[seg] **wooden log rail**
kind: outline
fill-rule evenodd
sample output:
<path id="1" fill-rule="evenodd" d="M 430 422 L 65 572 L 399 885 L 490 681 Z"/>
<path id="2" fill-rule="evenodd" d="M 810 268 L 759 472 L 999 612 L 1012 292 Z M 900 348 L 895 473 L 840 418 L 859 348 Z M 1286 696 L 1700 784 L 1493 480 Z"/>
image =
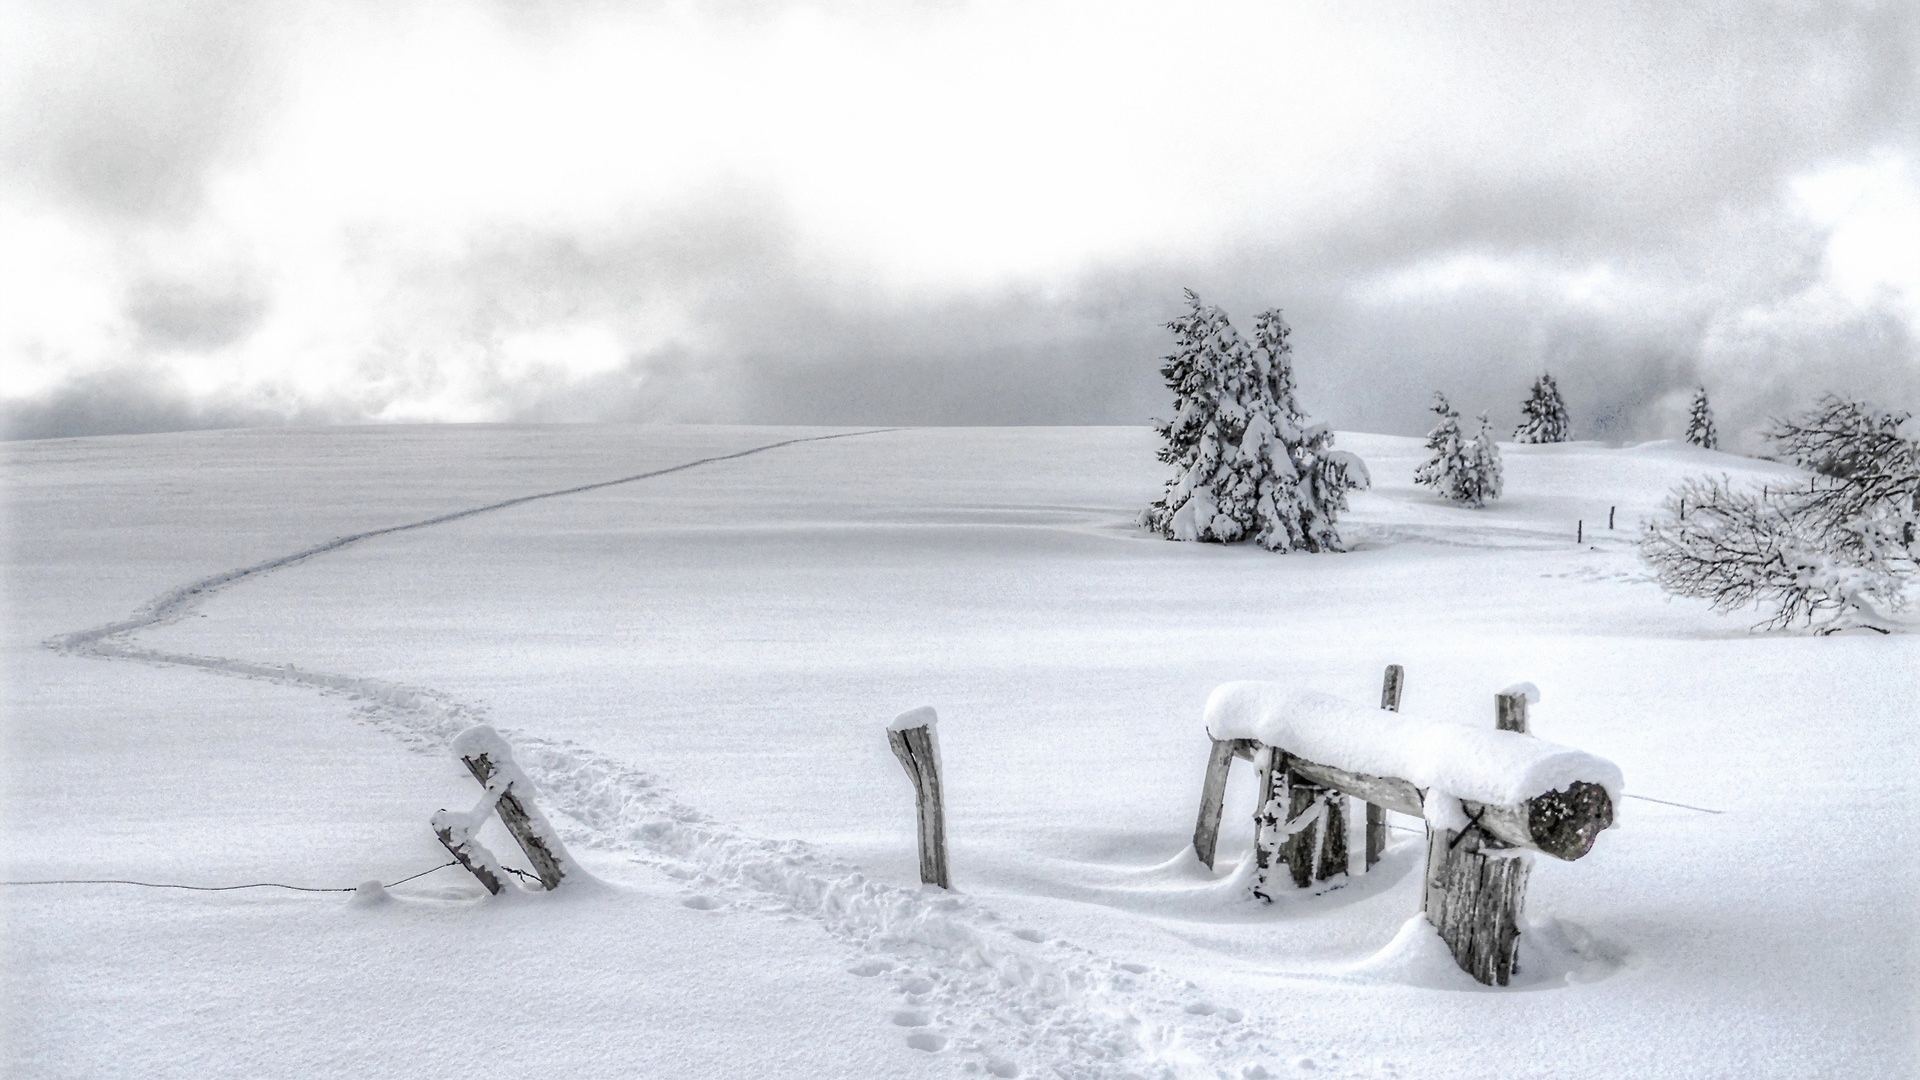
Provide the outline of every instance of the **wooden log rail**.
<path id="1" fill-rule="evenodd" d="M 1454 816 L 1460 828 L 1428 826 L 1427 861 L 1421 907 L 1463 968 L 1484 984 L 1506 985 L 1517 968 L 1520 913 L 1531 865 L 1526 856 L 1535 851 L 1569 862 L 1586 855 L 1615 818 L 1610 794 L 1600 783 L 1577 781 L 1508 806 L 1460 799 Z M 1399 777 L 1368 775 L 1317 762 L 1249 737 L 1212 740 L 1193 843 L 1195 853 L 1209 869 L 1214 866 L 1228 774 L 1234 758 L 1252 761 L 1257 771 L 1254 897 L 1272 900 L 1272 880 L 1283 867 L 1294 888 L 1307 888 L 1350 872 L 1346 838 L 1346 797 L 1362 800 L 1367 805 L 1365 867 L 1371 869 L 1385 849 L 1385 811 L 1427 819 L 1430 793 Z M 1496 727 L 1527 735 L 1530 685 L 1496 695 Z M 1404 670 L 1389 666 L 1382 692 L 1382 709 L 1398 711 Z"/>

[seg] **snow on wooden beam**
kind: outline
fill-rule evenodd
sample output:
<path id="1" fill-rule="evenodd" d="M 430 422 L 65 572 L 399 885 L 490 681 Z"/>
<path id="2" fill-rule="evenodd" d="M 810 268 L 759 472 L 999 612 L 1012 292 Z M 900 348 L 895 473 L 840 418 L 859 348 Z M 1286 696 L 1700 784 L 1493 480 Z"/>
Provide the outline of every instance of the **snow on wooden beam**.
<path id="1" fill-rule="evenodd" d="M 1435 790 L 1481 805 L 1517 808 L 1540 796 L 1567 791 L 1576 783 L 1602 788 L 1609 806 L 1617 802 L 1623 779 L 1617 765 L 1593 755 L 1516 732 L 1467 727 L 1374 708 L 1317 692 L 1296 690 L 1267 681 L 1222 684 L 1208 699 L 1205 726 L 1213 739 L 1250 739 L 1322 767 L 1354 776 L 1397 780 L 1417 793 Z"/>

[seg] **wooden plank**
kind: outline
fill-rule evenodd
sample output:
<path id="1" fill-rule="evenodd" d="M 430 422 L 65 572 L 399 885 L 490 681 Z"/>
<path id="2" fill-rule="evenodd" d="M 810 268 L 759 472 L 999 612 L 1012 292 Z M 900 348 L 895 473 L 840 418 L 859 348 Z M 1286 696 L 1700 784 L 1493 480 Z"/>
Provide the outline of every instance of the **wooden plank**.
<path id="1" fill-rule="evenodd" d="M 445 825 L 436 825 L 434 831 L 439 840 L 460 864 L 466 869 L 492 894 L 498 895 L 504 885 L 486 864 L 489 860 L 477 859 L 464 843 L 456 841 L 453 837 L 451 828 Z"/>
<path id="2" fill-rule="evenodd" d="M 1380 860 L 1388 841 L 1388 832 L 1385 807 L 1371 802 L 1366 802 L 1365 844 L 1365 867 L 1370 869 Z M 1393 664 L 1387 667 L 1384 675 L 1381 702 L 1381 709 L 1395 712 L 1399 711 L 1404 680 L 1404 670 L 1401 665 Z"/>
<path id="3" fill-rule="evenodd" d="M 945 889 L 950 888 L 944 822 L 944 804 L 937 748 L 930 726 L 888 730 L 889 744 L 912 780 L 916 793 L 917 827 L 921 881 Z"/>
<path id="4" fill-rule="evenodd" d="M 1289 767 L 1285 772 L 1284 786 L 1287 806 L 1286 825 L 1292 832 L 1280 844 L 1279 858 L 1288 867 L 1294 886 L 1307 889 L 1312 883 L 1315 869 L 1315 856 L 1323 821 L 1296 827 L 1301 819 L 1315 810 L 1317 803 L 1322 802 L 1327 790 L 1298 775 Z"/>
<path id="5" fill-rule="evenodd" d="M 1256 772 L 1255 849 L 1255 874 L 1251 889 L 1252 895 L 1261 900 L 1271 901 L 1273 895 L 1268 878 L 1277 862 L 1279 843 L 1276 837 L 1280 826 L 1281 802 L 1286 792 L 1276 789 L 1285 787 L 1284 770 L 1278 765 L 1283 753 L 1270 747 L 1262 747 L 1253 755 Z"/>
<path id="6" fill-rule="evenodd" d="M 552 891 L 562 883 L 565 873 L 538 829 L 533 825 L 523 804 L 510 784 L 497 800 L 495 809 L 502 822 L 519 845 L 532 865 L 544 888 Z M 487 754 L 481 753 L 461 758 L 476 779 L 485 787 L 494 774 L 495 766 Z"/>
<path id="7" fill-rule="evenodd" d="M 1226 786 L 1228 781 L 1230 768 L 1235 756 L 1235 740 L 1212 740 L 1193 840 L 1194 850 L 1200 861 L 1211 870 L 1214 865 Z"/>
<path id="8" fill-rule="evenodd" d="M 1326 790 L 1319 796 L 1326 806 L 1325 815 L 1321 826 L 1322 835 L 1315 872 L 1316 879 L 1323 881 L 1348 874 L 1350 870 L 1347 826 L 1348 804 L 1346 796 L 1336 791 Z"/>

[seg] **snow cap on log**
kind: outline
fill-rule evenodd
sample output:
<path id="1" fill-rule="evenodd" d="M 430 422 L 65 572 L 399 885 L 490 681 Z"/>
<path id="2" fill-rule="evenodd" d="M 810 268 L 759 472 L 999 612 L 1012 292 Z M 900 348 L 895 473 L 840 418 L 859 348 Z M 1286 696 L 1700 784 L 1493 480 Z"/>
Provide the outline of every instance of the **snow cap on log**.
<path id="1" fill-rule="evenodd" d="M 902 713 L 887 725 L 888 731 L 901 731 L 924 727 L 932 728 L 937 727 L 937 714 L 932 706 L 923 706 Z"/>
<path id="2" fill-rule="evenodd" d="M 1323 765 L 1371 776 L 1398 777 L 1423 790 L 1436 789 L 1456 798 L 1494 805 L 1515 805 L 1581 781 L 1601 786 L 1617 806 L 1623 779 L 1619 767 L 1600 757 L 1524 734 L 1440 722 L 1354 703 L 1319 692 L 1295 690 L 1279 683 L 1245 681 L 1222 684 L 1211 693 L 1205 711 L 1206 728 L 1213 739 L 1252 739 Z"/>

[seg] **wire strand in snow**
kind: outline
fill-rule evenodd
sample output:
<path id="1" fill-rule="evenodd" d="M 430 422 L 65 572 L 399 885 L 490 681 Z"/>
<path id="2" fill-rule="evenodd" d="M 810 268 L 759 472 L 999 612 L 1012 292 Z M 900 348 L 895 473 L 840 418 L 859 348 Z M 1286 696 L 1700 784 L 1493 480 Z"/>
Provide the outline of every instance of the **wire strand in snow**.
<path id="1" fill-rule="evenodd" d="M 207 886 L 149 882 L 127 879 L 48 879 L 44 880 L 0 881 L 0 885 L 12 886 L 114 884 L 156 888 L 214 892 L 270 887 L 308 893 L 355 893 L 359 887 L 311 887 L 272 882 L 266 882 L 219 886 Z M 390 883 L 383 884 L 381 888 L 391 888 L 458 864 L 452 860 Z"/>

